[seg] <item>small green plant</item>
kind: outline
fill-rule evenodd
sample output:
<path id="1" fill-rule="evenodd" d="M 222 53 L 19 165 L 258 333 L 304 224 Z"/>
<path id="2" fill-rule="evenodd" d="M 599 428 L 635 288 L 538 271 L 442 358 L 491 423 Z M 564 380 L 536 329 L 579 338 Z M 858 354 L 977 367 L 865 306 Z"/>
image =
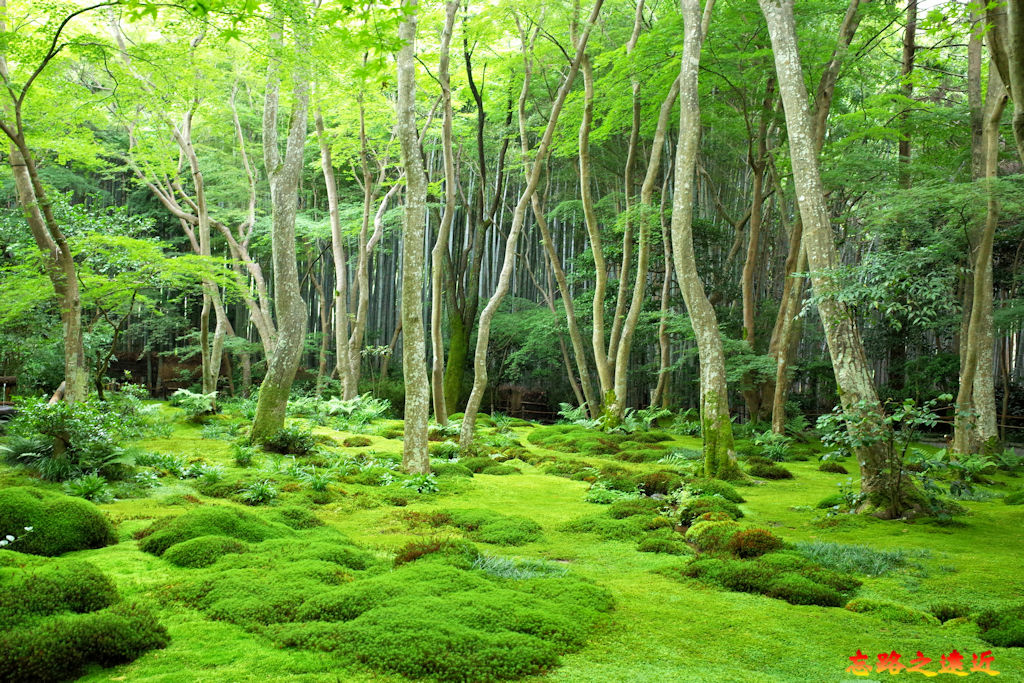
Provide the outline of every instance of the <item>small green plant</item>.
<path id="1" fill-rule="evenodd" d="M 263 444 L 266 450 L 281 454 L 289 454 L 299 456 L 304 456 L 313 452 L 316 448 L 316 441 L 311 431 L 296 425 L 284 427 L 269 437 Z"/>
<path id="2" fill-rule="evenodd" d="M 181 408 L 190 421 L 199 422 L 215 412 L 216 391 L 206 394 L 192 392 L 186 389 L 182 388 L 173 393 L 168 401 L 170 405 Z"/>
<path id="3" fill-rule="evenodd" d="M 333 480 L 330 471 L 317 471 L 316 466 L 312 466 L 302 473 L 300 477 L 310 490 L 319 492 L 326 491 Z"/>
<path id="4" fill-rule="evenodd" d="M 412 475 L 402 483 L 402 487 L 406 488 L 415 489 L 417 493 L 423 494 L 426 493 L 436 493 L 439 489 L 435 475 L 431 473 L 421 474 Z"/>
<path id="5" fill-rule="evenodd" d="M 231 447 L 231 454 L 235 463 L 240 467 L 249 467 L 252 463 L 254 459 L 259 452 L 257 448 L 237 443 L 233 443 Z"/>
<path id="6" fill-rule="evenodd" d="M 790 447 L 792 443 L 792 439 L 784 435 L 775 433 L 769 429 L 754 437 L 754 444 L 759 447 L 762 457 L 774 462 L 780 462 L 786 460 L 790 454 Z"/>
<path id="7" fill-rule="evenodd" d="M 276 488 L 270 480 L 265 479 L 256 481 L 240 490 L 239 495 L 240 499 L 247 504 L 252 505 L 262 505 L 271 503 L 277 498 L 279 494 Z"/>
<path id="8" fill-rule="evenodd" d="M 555 562 L 533 559 L 479 555 L 471 567 L 480 570 L 494 577 L 505 579 L 523 580 L 541 577 L 558 577 L 565 576 L 568 572 L 568 568 Z"/>
<path id="9" fill-rule="evenodd" d="M 93 472 L 65 482 L 63 489 L 69 495 L 86 499 L 98 503 L 104 503 L 111 502 L 114 498 L 113 494 L 109 488 L 106 479 L 97 473 Z"/>

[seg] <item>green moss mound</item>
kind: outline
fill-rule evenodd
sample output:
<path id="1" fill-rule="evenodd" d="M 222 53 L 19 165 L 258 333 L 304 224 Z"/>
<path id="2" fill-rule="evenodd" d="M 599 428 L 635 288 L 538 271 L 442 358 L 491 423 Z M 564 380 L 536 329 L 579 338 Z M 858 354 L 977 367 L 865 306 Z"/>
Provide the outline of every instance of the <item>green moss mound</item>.
<path id="1" fill-rule="evenodd" d="M 923 626 L 923 625 L 936 626 L 940 624 L 939 619 L 933 615 L 898 603 L 862 598 L 850 601 L 846 606 L 847 610 L 858 613 L 874 615 L 886 621 Z"/>
<path id="2" fill-rule="evenodd" d="M 683 480 L 678 474 L 671 472 L 660 471 L 651 473 L 639 475 L 636 480 L 639 490 L 647 496 L 658 494 L 663 495 L 667 495 L 683 486 Z"/>
<path id="3" fill-rule="evenodd" d="M 792 479 L 793 475 L 789 470 L 779 465 L 760 462 L 756 462 L 748 467 L 748 473 L 756 477 L 772 480 Z"/>
<path id="4" fill-rule="evenodd" d="M 214 563 L 223 556 L 228 554 L 248 552 L 249 548 L 246 544 L 234 538 L 223 536 L 208 535 L 198 537 L 173 545 L 162 556 L 170 563 L 180 567 L 197 568 L 206 567 Z"/>
<path id="5" fill-rule="evenodd" d="M 101 510 L 88 501 L 30 487 L 12 487 L 0 490 L 0 532 L 12 534 L 18 537 L 11 549 L 30 554 L 48 556 L 56 556 L 70 551 L 101 547 L 117 542 L 113 526 Z M 31 532 L 24 532 L 25 527 L 31 527 Z"/>
<path id="6" fill-rule="evenodd" d="M 740 525 L 734 521 L 703 521 L 693 524 L 686 533 L 686 539 L 700 550 L 707 552 L 717 552 L 723 550 L 734 535 L 740 532 Z"/>
<path id="7" fill-rule="evenodd" d="M 642 538 L 637 545 L 637 552 L 660 553 L 680 556 L 685 555 L 692 555 L 693 551 L 677 534 L 671 533 L 666 534 L 656 533 Z"/>
<path id="8" fill-rule="evenodd" d="M 656 513 L 660 507 L 659 501 L 647 498 L 635 499 L 620 500 L 611 504 L 607 510 L 607 514 L 614 519 L 622 519 L 636 515 L 648 515 Z"/>
<path id="9" fill-rule="evenodd" d="M 726 516 L 731 519 L 739 519 L 745 515 L 736 504 L 717 495 L 702 495 L 688 500 L 680 504 L 678 511 L 680 523 L 684 525 L 689 525 L 706 515 L 717 516 Z"/>
<path id="10" fill-rule="evenodd" d="M 514 466 L 503 464 L 493 464 L 480 470 L 481 474 L 496 476 L 504 476 L 516 474 L 520 474 L 520 470 Z"/>
<path id="11" fill-rule="evenodd" d="M 1024 647 L 1024 603 L 993 609 L 985 610 L 978 615 L 977 620 L 981 638 L 992 645 L 999 647 Z"/>
<path id="12" fill-rule="evenodd" d="M 683 568 L 682 575 L 698 579 L 705 583 L 738 592 L 756 593 L 783 600 L 792 604 L 842 607 L 862 582 L 851 576 L 831 571 L 792 553 L 782 552 L 768 554 L 754 560 L 739 560 L 720 558 L 699 558 Z"/>
<path id="13" fill-rule="evenodd" d="M 717 495 L 732 503 L 745 503 L 744 499 L 731 484 L 717 479 L 700 478 L 685 485 L 686 490 L 698 496 L 702 495 L 709 496 Z"/>
<path id="14" fill-rule="evenodd" d="M 553 575 L 508 579 L 472 569 L 464 563 L 468 549 L 476 550 L 464 541 L 439 541 L 436 552 L 424 552 L 392 569 L 377 565 L 364 570 L 332 567 L 305 554 L 303 539 L 274 539 L 255 545 L 250 553 L 229 557 L 166 590 L 164 598 L 202 611 L 210 619 L 226 621 L 268 635 L 278 646 L 331 651 L 342 661 L 358 661 L 375 670 L 417 678 L 451 681 L 492 681 L 512 679 L 547 671 L 558 663 L 559 654 L 581 648 L 594 624 L 613 606 L 609 592 L 575 576 Z M 297 549 L 291 558 L 281 558 L 280 551 L 285 544 Z M 326 536 L 324 531 L 301 532 Z"/>
<path id="15" fill-rule="evenodd" d="M 170 641 L 167 632 L 143 606 L 119 604 L 106 609 L 89 613 L 58 616 L 0 634 L 0 679 L 7 681 L 27 681 L 64 680 L 75 677 L 88 663 L 109 666 L 132 661 L 151 649 L 163 648 Z"/>
<path id="16" fill-rule="evenodd" d="M 837 462 L 828 461 L 823 463 L 819 466 L 818 470 L 822 472 L 840 474 L 847 474 L 849 473 L 845 466 Z"/>
<path id="17" fill-rule="evenodd" d="M 88 613 L 110 606 L 120 599 L 112 582 L 90 563 L 73 560 L 50 561 L 7 550 L 0 550 L 0 621 L 0 631 L 4 631 L 39 617 L 62 613 Z"/>
<path id="18" fill-rule="evenodd" d="M 1007 494 L 1003 499 L 1004 504 L 1011 505 L 1024 505 L 1024 488 Z"/>
<path id="19" fill-rule="evenodd" d="M 470 469 L 459 463 L 440 463 L 432 466 L 432 470 L 438 478 L 451 477 L 472 477 L 473 473 Z"/>
<path id="20" fill-rule="evenodd" d="M 202 536 L 224 536 L 234 538 L 242 541 L 255 542 L 288 535 L 291 530 L 284 526 L 267 522 L 253 514 L 226 507 L 204 506 L 189 511 L 178 517 L 159 520 L 146 530 L 140 544 L 140 550 L 156 555 L 161 555 L 173 545 Z"/>
<path id="21" fill-rule="evenodd" d="M 538 524 L 529 518 L 518 516 L 509 516 L 484 509 L 466 509 L 450 511 L 451 524 L 469 533 L 471 539 L 476 541 L 501 545 L 517 546 L 541 539 L 542 530 Z"/>
<path id="22" fill-rule="evenodd" d="M 0 550 L 0 658 L 0 681 L 52 681 L 73 678 L 87 665 L 94 664 L 105 666 L 131 661 L 149 649 L 164 647 L 168 641 L 167 632 L 145 608 L 122 604 L 113 583 L 92 564 L 76 560 L 44 559 L 8 550 Z"/>
<path id="23" fill-rule="evenodd" d="M 369 437 L 359 435 L 347 437 L 343 441 L 343 446 L 351 448 L 365 447 L 371 445 L 372 441 Z"/>
<path id="24" fill-rule="evenodd" d="M 315 528 L 324 525 L 323 521 L 309 510 L 305 508 L 297 506 L 287 506 L 277 509 L 272 516 L 272 519 L 293 529 L 300 530 Z"/>
<path id="25" fill-rule="evenodd" d="M 725 545 L 726 549 L 741 558 L 751 558 L 760 556 L 784 548 L 785 542 L 767 529 L 754 528 L 740 531 L 732 536 Z"/>

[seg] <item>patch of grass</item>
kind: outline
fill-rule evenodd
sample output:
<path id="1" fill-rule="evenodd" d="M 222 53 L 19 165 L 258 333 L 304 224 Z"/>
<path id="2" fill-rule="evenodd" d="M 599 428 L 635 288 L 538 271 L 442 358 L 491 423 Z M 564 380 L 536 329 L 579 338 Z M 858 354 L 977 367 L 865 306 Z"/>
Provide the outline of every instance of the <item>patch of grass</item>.
<path id="1" fill-rule="evenodd" d="M 896 549 L 882 550 L 865 545 L 841 544 L 821 541 L 796 543 L 793 547 L 797 553 L 817 563 L 842 571 L 863 574 L 870 576 L 881 576 L 907 566 L 910 561 L 928 557 L 928 551 Z"/>
<path id="2" fill-rule="evenodd" d="M 857 613 L 873 615 L 885 621 L 915 625 L 931 625 L 936 626 L 940 624 L 940 620 L 933 615 L 898 603 L 864 598 L 859 598 L 851 601 L 846 605 L 846 609 Z"/>

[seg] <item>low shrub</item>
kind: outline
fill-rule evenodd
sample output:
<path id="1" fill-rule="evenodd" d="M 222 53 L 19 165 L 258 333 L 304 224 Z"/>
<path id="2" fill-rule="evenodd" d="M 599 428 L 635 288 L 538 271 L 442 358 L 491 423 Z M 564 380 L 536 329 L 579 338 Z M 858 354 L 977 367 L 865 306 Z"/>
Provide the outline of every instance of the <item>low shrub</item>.
<path id="1" fill-rule="evenodd" d="M 773 480 L 792 479 L 793 475 L 790 471 L 780 465 L 768 463 L 756 463 L 749 466 L 747 470 L 750 475 L 761 478 Z"/>
<path id="2" fill-rule="evenodd" d="M 818 468 L 818 470 L 826 473 L 845 474 L 849 473 L 845 466 L 838 462 L 832 461 L 825 461 Z"/>
<path id="3" fill-rule="evenodd" d="M 934 615 L 914 609 L 898 603 L 863 598 L 859 598 L 849 602 L 846 606 L 847 610 L 858 613 L 874 615 L 886 621 L 916 625 L 939 625 L 940 621 Z"/>
<path id="4" fill-rule="evenodd" d="M 676 535 L 668 536 L 652 534 L 640 540 L 637 545 L 637 552 L 643 552 L 658 553 L 674 555 L 691 555 L 694 553 L 687 544 Z"/>
<path id="5" fill-rule="evenodd" d="M 91 472 L 65 482 L 63 486 L 64 492 L 70 496 L 82 498 L 97 503 L 107 503 L 114 500 L 114 496 L 104 477 L 95 472 Z"/>
<path id="6" fill-rule="evenodd" d="M 980 637 L 987 642 L 998 647 L 1024 647 L 1024 603 L 981 611 L 976 620 L 980 631 Z"/>
<path id="7" fill-rule="evenodd" d="M 297 425 L 283 427 L 263 442 L 264 449 L 272 452 L 302 456 L 308 455 L 316 449 L 316 441 L 311 430 L 305 429 Z"/>
<path id="8" fill-rule="evenodd" d="M 686 533 L 685 538 L 701 551 L 710 552 L 717 552 L 725 549 L 731 538 L 740 531 L 740 526 L 734 521 L 707 521 L 694 523 Z"/>
<path id="9" fill-rule="evenodd" d="M 433 559 L 440 558 L 445 562 L 454 566 L 465 568 L 471 568 L 479 556 L 479 552 L 473 544 L 460 539 L 430 539 L 411 541 L 400 548 L 396 553 L 394 561 L 396 567 L 429 556 Z"/>
<path id="10" fill-rule="evenodd" d="M 722 480 L 701 478 L 689 483 L 685 485 L 686 490 L 697 496 L 704 495 L 717 495 L 733 503 L 744 503 L 745 501 L 732 485 Z"/>
<path id="11" fill-rule="evenodd" d="M 648 496 L 657 494 L 666 495 L 683 486 L 683 480 L 679 475 L 672 472 L 660 471 L 641 475 L 636 479 L 637 485 L 641 492 Z"/>
<path id="12" fill-rule="evenodd" d="M 224 555 L 248 552 L 249 548 L 246 544 L 234 538 L 223 536 L 210 535 L 197 537 L 172 546 L 164 553 L 163 557 L 172 564 L 179 567 L 198 568 L 210 566 Z"/>
<path id="13" fill-rule="evenodd" d="M 0 490 L 0 531 L 20 530 L 30 526 L 33 530 L 20 536 L 8 547 L 12 550 L 35 555 L 54 556 L 70 551 L 102 547 L 116 542 L 116 535 L 110 521 L 94 504 L 79 498 L 74 498 L 30 487 L 11 487 Z"/>
<path id="14" fill-rule="evenodd" d="M 780 549 L 786 544 L 769 530 L 755 528 L 741 531 L 733 535 L 726 544 L 726 549 L 741 558 L 754 558 Z"/>
<path id="15" fill-rule="evenodd" d="M 155 555 L 161 555 L 173 545 L 202 536 L 225 536 L 248 542 L 259 542 L 267 539 L 287 536 L 294 532 L 282 525 L 269 523 L 250 513 L 232 508 L 216 506 L 205 506 L 190 510 L 177 517 L 160 519 L 144 531 L 140 543 L 140 550 Z"/>
<path id="16" fill-rule="evenodd" d="M 968 605 L 960 603 L 938 603 L 929 607 L 929 612 L 937 618 L 940 622 L 944 623 L 953 619 L 964 618 L 968 617 L 972 611 Z"/>
<path id="17" fill-rule="evenodd" d="M 279 493 L 277 489 L 269 479 L 262 479 L 253 482 L 238 491 L 238 498 L 243 502 L 249 505 L 262 505 L 270 503 L 277 499 Z"/>

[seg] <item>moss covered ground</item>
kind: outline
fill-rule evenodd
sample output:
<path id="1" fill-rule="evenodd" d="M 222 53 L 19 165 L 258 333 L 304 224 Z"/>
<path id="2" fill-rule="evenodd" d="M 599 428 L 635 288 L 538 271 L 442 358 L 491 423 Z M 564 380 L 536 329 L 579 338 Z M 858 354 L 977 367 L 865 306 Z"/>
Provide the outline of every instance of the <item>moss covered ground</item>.
<path id="1" fill-rule="evenodd" d="M 814 506 L 848 477 L 820 471 L 817 459 L 785 463 L 793 479 L 741 482 L 738 527 L 768 529 L 789 543 L 864 544 L 902 559 L 880 577 L 854 572 L 863 584 L 855 593 L 864 610 L 794 604 L 755 593 L 730 592 L 682 573 L 693 553 L 637 552 L 637 537 L 574 532 L 572 520 L 608 514 L 609 506 L 584 501 L 593 480 L 647 474 L 667 469 L 657 460 L 670 451 L 700 451 L 700 440 L 666 433 L 655 449 L 628 437 L 625 451 L 650 455 L 617 459 L 618 444 L 563 429 L 554 445 L 530 436 L 539 428 L 515 426 L 510 473 L 439 477 L 436 493 L 387 483 L 387 461 L 401 455 L 401 440 L 380 436 L 401 423 L 379 422 L 377 433 L 357 434 L 314 426 L 322 452 L 299 463 L 323 468 L 339 458 L 360 458 L 364 471 L 339 474 L 321 491 L 315 491 L 287 458 L 258 454 L 248 467 L 237 466 L 230 440 L 203 438 L 203 427 L 175 420 L 171 434 L 135 444 L 145 451 L 222 467 L 219 485 L 166 474 L 146 495 L 99 505 L 114 524 L 119 543 L 62 555 L 91 563 L 112 581 L 125 601 L 147 604 L 171 637 L 168 645 L 119 666 L 87 669 L 83 681 L 400 681 L 406 678 L 365 652 L 355 657 L 350 648 L 282 647 L 282 631 L 244 618 L 223 618 L 198 596 L 197 578 L 259 569 L 261 556 L 294 563 L 296 575 L 315 576 L 307 590 L 314 594 L 398 574 L 405 566 L 391 569 L 396 552 L 413 542 L 466 539 L 486 556 L 525 558 L 568 569 L 570 576 L 611 593 L 612 611 L 582 609 L 578 624 L 557 629 L 564 641 L 538 656 L 523 681 L 847 681 L 849 657 L 860 649 L 874 661 L 877 653 L 898 651 L 907 662 L 920 650 L 935 662 L 956 648 L 970 666 L 971 654 L 991 650 L 1002 681 L 1024 681 L 1024 650 L 988 645 L 971 619 L 906 619 L 907 609 L 925 613 L 938 603 L 965 604 L 971 613 L 1024 601 L 1024 506 L 1005 504 L 999 499 L 962 503 L 968 512 L 952 523 L 882 521 L 866 516 L 828 514 Z M 308 558 L 282 549 L 311 543 L 343 543 L 361 558 L 328 577 Z M 216 506 L 260 517 L 261 523 L 198 525 L 176 536 L 171 518 Z M 502 614 L 526 581 L 475 585 Z M 411 618 L 445 605 L 445 592 L 410 592 L 402 605 Z M 270 479 L 278 495 L 267 505 L 244 505 L 235 493 L 242 487 Z M 435 633 L 426 642 L 436 647 L 506 647 L 483 636 L 452 632 L 446 642 Z M 2 469 L 0 484 L 57 489 L 14 470 Z M 998 494 L 1020 488 L 1022 480 L 1000 473 L 987 489 Z M 152 549 L 202 537 L 172 554 L 184 558 L 178 567 Z M 678 531 L 636 527 L 632 531 L 657 537 Z M 518 599 L 544 610 L 544 595 Z M 307 525 L 294 508 L 308 509 L 316 519 Z M 362 647 L 377 651 L 384 646 L 364 637 Z M 337 637 L 358 640 L 358 628 Z M 568 461 L 561 477 L 549 472 Z M 547 655 L 561 653 L 556 667 Z"/>

